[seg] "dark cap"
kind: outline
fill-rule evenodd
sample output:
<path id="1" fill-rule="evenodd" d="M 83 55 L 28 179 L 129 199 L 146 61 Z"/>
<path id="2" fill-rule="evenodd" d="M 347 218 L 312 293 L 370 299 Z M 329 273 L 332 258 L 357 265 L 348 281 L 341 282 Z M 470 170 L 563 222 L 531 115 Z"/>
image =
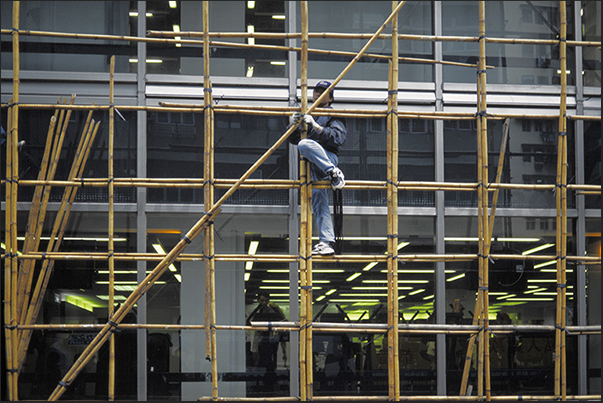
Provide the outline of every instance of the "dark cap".
<path id="1" fill-rule="evenodd" d="M 315 85 L 315 88 L 322 88 L 326 89 L 330 87 L 332 84 L 331 82 L 324 80 L 320 81 Z M 334 100 L 334 89 L 331 89 L 329 95 L 331 102 Z"/>

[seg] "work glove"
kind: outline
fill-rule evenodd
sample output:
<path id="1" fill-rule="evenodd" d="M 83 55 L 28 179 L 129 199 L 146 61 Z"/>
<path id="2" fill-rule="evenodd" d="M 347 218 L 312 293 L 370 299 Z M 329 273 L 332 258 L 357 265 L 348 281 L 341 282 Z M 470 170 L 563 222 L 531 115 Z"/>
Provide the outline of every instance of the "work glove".
<path id="1" fill-rule="evenodd" d="M 310 127 L 311 127 L 316 131 L 319 133 L 322 132 L 322 127 L 316 123 L 316 122 L 312 116 L 310 115 L 303 115 L 303 119 L 306 124 Z"/>
<path id="2" fill-rule="evenodd" d="M 289 124 L 292 125 L 298 124 L 301 120 L 303 115 L 302 116 L 301 112 L 294 112 L 289 118 Z"/>

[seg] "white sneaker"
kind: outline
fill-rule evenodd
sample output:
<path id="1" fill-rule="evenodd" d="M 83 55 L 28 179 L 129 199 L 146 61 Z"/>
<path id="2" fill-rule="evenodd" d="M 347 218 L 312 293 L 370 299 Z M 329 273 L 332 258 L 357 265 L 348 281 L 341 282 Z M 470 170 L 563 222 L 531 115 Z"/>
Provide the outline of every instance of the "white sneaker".
<path id="1" fill-rule="evenodd" d="M 335 190 L 342 189 L 345 185 L 345 180 L 343 172 L 337 167 L 334 168 L 334 169 L 329 172 L 331 182 L 333 190 Z"/>
<path id="2" fill-rule="evenodd" d="M 329 243 L 321 241 L 314 246 L 312 250 L 312 254 L 315 255 L 331 255 L 335 254 L 335 250 L 331 247 Z"/>

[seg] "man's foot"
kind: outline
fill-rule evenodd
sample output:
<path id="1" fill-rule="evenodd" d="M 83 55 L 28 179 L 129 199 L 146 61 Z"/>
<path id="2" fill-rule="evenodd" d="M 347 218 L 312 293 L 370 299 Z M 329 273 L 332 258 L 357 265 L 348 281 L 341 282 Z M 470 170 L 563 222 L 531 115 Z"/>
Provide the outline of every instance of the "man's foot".
<path id="1" fill-rule="evenodd" d="M 342 189 L 345 185 L 345 180 L 343 172 L 337 167 L 334 168 L 334 169 L 329 172 L 331 183 L 333 190 L 335 190 Z"/>
<path id="2" fill-rule="evenodd" d="M 327 242 L 323 242 L 321 241 L 314 246 L 312 250 L 312 254 L 315 255 L 331 255 L 335 254 L 335 252 L 331 245 Z"/>

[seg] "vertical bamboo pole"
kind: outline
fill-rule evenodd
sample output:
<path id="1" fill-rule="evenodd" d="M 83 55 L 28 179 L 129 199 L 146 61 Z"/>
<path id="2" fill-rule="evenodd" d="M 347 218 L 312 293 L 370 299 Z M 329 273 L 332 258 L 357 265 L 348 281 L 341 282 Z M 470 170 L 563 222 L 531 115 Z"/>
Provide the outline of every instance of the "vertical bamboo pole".
<path id="1" fill-rule="evenodd" d="M 559 4 L 560 10 L 560 81 L 561 87 L 558 146 L 556 198 L 556 208 L 557 214 L 556 218 L 557 260 L 556 264 L 557 272 L 557 290 L 555 346 L 555 396 L 560 396 L 562 400 L 566 401 L 566 375 L 565 336 L 566 314 L 566 283 L 567 215 L 567 130 L 566 110 L 567 90 L 566 36 L 567 38 L 566 2 L 561 0 Z"/>
<path id="2" fill-rule="evenodd" d="M 312 376 L 310 375 L 312 367 L 311 361 L 308 360 L 312 350 L 308 344 L 311 318 L 312 314 L 311 306 L 308 302 L 309 275 L 308 268 L 311 263 L 311 237 L 312 233 L 311 224 L 312 215 L 310 210 L 311 202 L 311 182 L 309 162 L 301 158 L 300 163 L 300 178 L 301 182 L 300 197 L 300 257 L 300 283 L 301 287 L 300 298 L 300 384 L 300 396 L 302 401 L 311 400 L 313 393 Z M 308 1 L 301 1 L 301 29 L 302 33 L 300 58 L 301 64 L 300 80 L 301 90 L 301 113 L 306 114 L 308 106 L 308 88 L 307 84 L 308 52 Z M 303 122 L 301 137 L 305 138 L 307 134 L 307 127 Z"/>
<path id="3" fill-rule="evenodd" d="M 15 274 L 13 268 L 17 263 L 16 259 L 17 255 L 16 251 L 13 247 L 13 240 L 17 237 L 13 232 L 12 217 L 12 213 L 16 206 L 16 202 L 13 196 L 13 184 L 16 177 L 15 173 L 14 161 L 16 144 L 13 140 L 12 122 L 13 120 L 13 105 L 8 110 L 7 116 L 6 169 L 6 199 L 5 222 L 5 238 L 6 246 L 4 276 L 4 319 L 6 346 L 6 381 L 9 400 L 13 401 L 16 400 L 16 393 L 14 380 L 17 376 L 16 366 L 12 356 L 15 354 L 13 346 L 14 340 L 18 337 L 15 331 L 17 323 L 16 319 L 13 315 L 13 307 L 16 303 L 13 299 L 13 278 Z M 11 99 L 8 103 L 13 103 Z"/>
<path id="4" fill-rule="evenodd" d="M 469 373 L 473 353 L 475 345 L 476 334 L 472 334 L 469 338 L 467 352 L 465 356 L 464 368 L 461 382 L 460 393 L 461 396 L 466 395 Z M 505 153 L 509 130 L 509 119 L 507 118 L 504 123 L 503 134 L 499 156 L 499 161 L 497 169 L 496 183 L 500 183 L 501 179 Z M 489 234 L 488 239 L 492 238 L 495 214 L 499 191 L 498 187 L 494 192 L 491 211 L 489 221 Z M 478 320 L 480 317 L 481 306 L 480 299 L 477 297 L 474 311 L 475 313 L 472 322 L 474 326 L 478 324 Z M 480 123 L 478 120 L 478 130 L 479 132 Z M 481 212 L 481 207 L 477 210 Z M 489 255 L 489 250 L 485 253 Z M 481 221 L 479 225 L 481 226 Z"/>
<path id="5" fill-rule="evenodd" d="M 399 66 L 398 53 L 398 18 L 396 13 L 392 21 L 392 59 L 390 63 L 390 73 L 388 79 L 389 85 L 387 129 L 388 133 L 387 150 L 387 164 L 388 236 L 388 258 L 387 262 L 388 274 L 388 364 L 389 391 L 389 400 L 399 400 L 400 396 L 399 338 L 398 331 L 399 316 L 398 295 L 398 261 L 397 256 L 398 234 L 398 190 L 396 185 L 398 181 L 398 117 L 397 113 L 398 99 L 397 95 L 398 87 Z M 392 11 L 396 10 L 397 2 L 392 0 Z"/>
<path id="6" fill-rule="evenodd" d="M 10 217 L 10 238 L 4 241 L 11 244 L 7 247 L 10 252 L 10 285 L 4 284 L 10 291 L 9 336 L 6 341 L 11 354 L 7 354 L 7 362 L 10 358 L 10 364 L 7 363 L 7 373 L 9 373 L 9 394 L 14 400 L 18 400 L 18 366 L 17 357 L 18 342 L 16 325 L 18 324 L 17 307 L 18 269 L 17 219 L 18 183 L 19 176 L 18 145 L 19 112 L 20 70 L 19 33 L 20 21 L 20 2 L 16 1 L 13 4 L 13 31 L 12 35 L 13 49 L 13 105 L 9 113 L 11 117 L 11 125 L 7 134 L 12 140 L 9 148 L 7 142 L 7 153 L 11 152 L 11 181 L 10 192 L 10 209 L 7 197 L 7 213 Z"/>
<path id="7" fill-rule="evenodd" d="M 483 342 L 484 371 L 486 399 L 490 401 L 490 370 L 489 347 L 489 335 L 488 331 L 489 321 L 488 310 L 489 312 L 488 297 L 488 280 L 489 260 L 488 256 L 490 248 L 490 235 L 488 217 L 488 154 L 487 131 L 487 119 L 486 112 L 487 108 L 486 95 L 486 49 L 485 26 L 485 1 L 479 1 L 479 46 L 480 52 L 478 65 L 480 86 L 479 87 L 481 93 L 479 110 L 480 130 L 479 136 L 481 141 L 479 153 L 482 155 L 481 178 L 481 184 L 480 188 L 481 196 L 480 201 L 482 205 L 480 219 L 482 222 L 482 231 L 480 239 L 483 243 L 481 261 L 482 259 L 482 284 L 480 289 L 482 293 L 482 311 L 483 313 L 481 330 Z"/>
<path id="8" fill-rule="evenodd" d="M 109 287 L 108 294 L 109 298 L 108 303 L 108 317 L 112 317 L 114 313 L 114 270 L 115 266 L 114 255 L 114 162 L 114 117 L 115 113 L 114 94 L 114 83 L 115 55 L 110 58 L 110 86 L 109 101 L 110 105 L 109 112 L 108 167 L 108 205 L 109 209 L 108 216 L 108 249 Z M 113 401 L 115 397 L 115 338 L 113 332 L 110 337 L 109 360 L 109 380 L 108 384 L 109 388 L 108 395 L 110 401 Z"/>
<path id="9" fill-rule="evenodd" d="M 209 19 L 209 1 L 203 1 L 203 10 L 204 74 L 204 163 L 204 208 L 207 212 L 213 207 L 214 193 L 214 118 L 212 88 L 210 77 Z M 215 282 L 215 261 L 213 257 L 215 251 L 213 223 L 210 222 L 204 229 L 204 256 L 206 285 L 205 289 L 206 337 L 206 357 L 210 359 L 212 368 L 212 397 L 217 398 L 218 394 L 217 350 L 215 325 L 216 321 Z"/>

